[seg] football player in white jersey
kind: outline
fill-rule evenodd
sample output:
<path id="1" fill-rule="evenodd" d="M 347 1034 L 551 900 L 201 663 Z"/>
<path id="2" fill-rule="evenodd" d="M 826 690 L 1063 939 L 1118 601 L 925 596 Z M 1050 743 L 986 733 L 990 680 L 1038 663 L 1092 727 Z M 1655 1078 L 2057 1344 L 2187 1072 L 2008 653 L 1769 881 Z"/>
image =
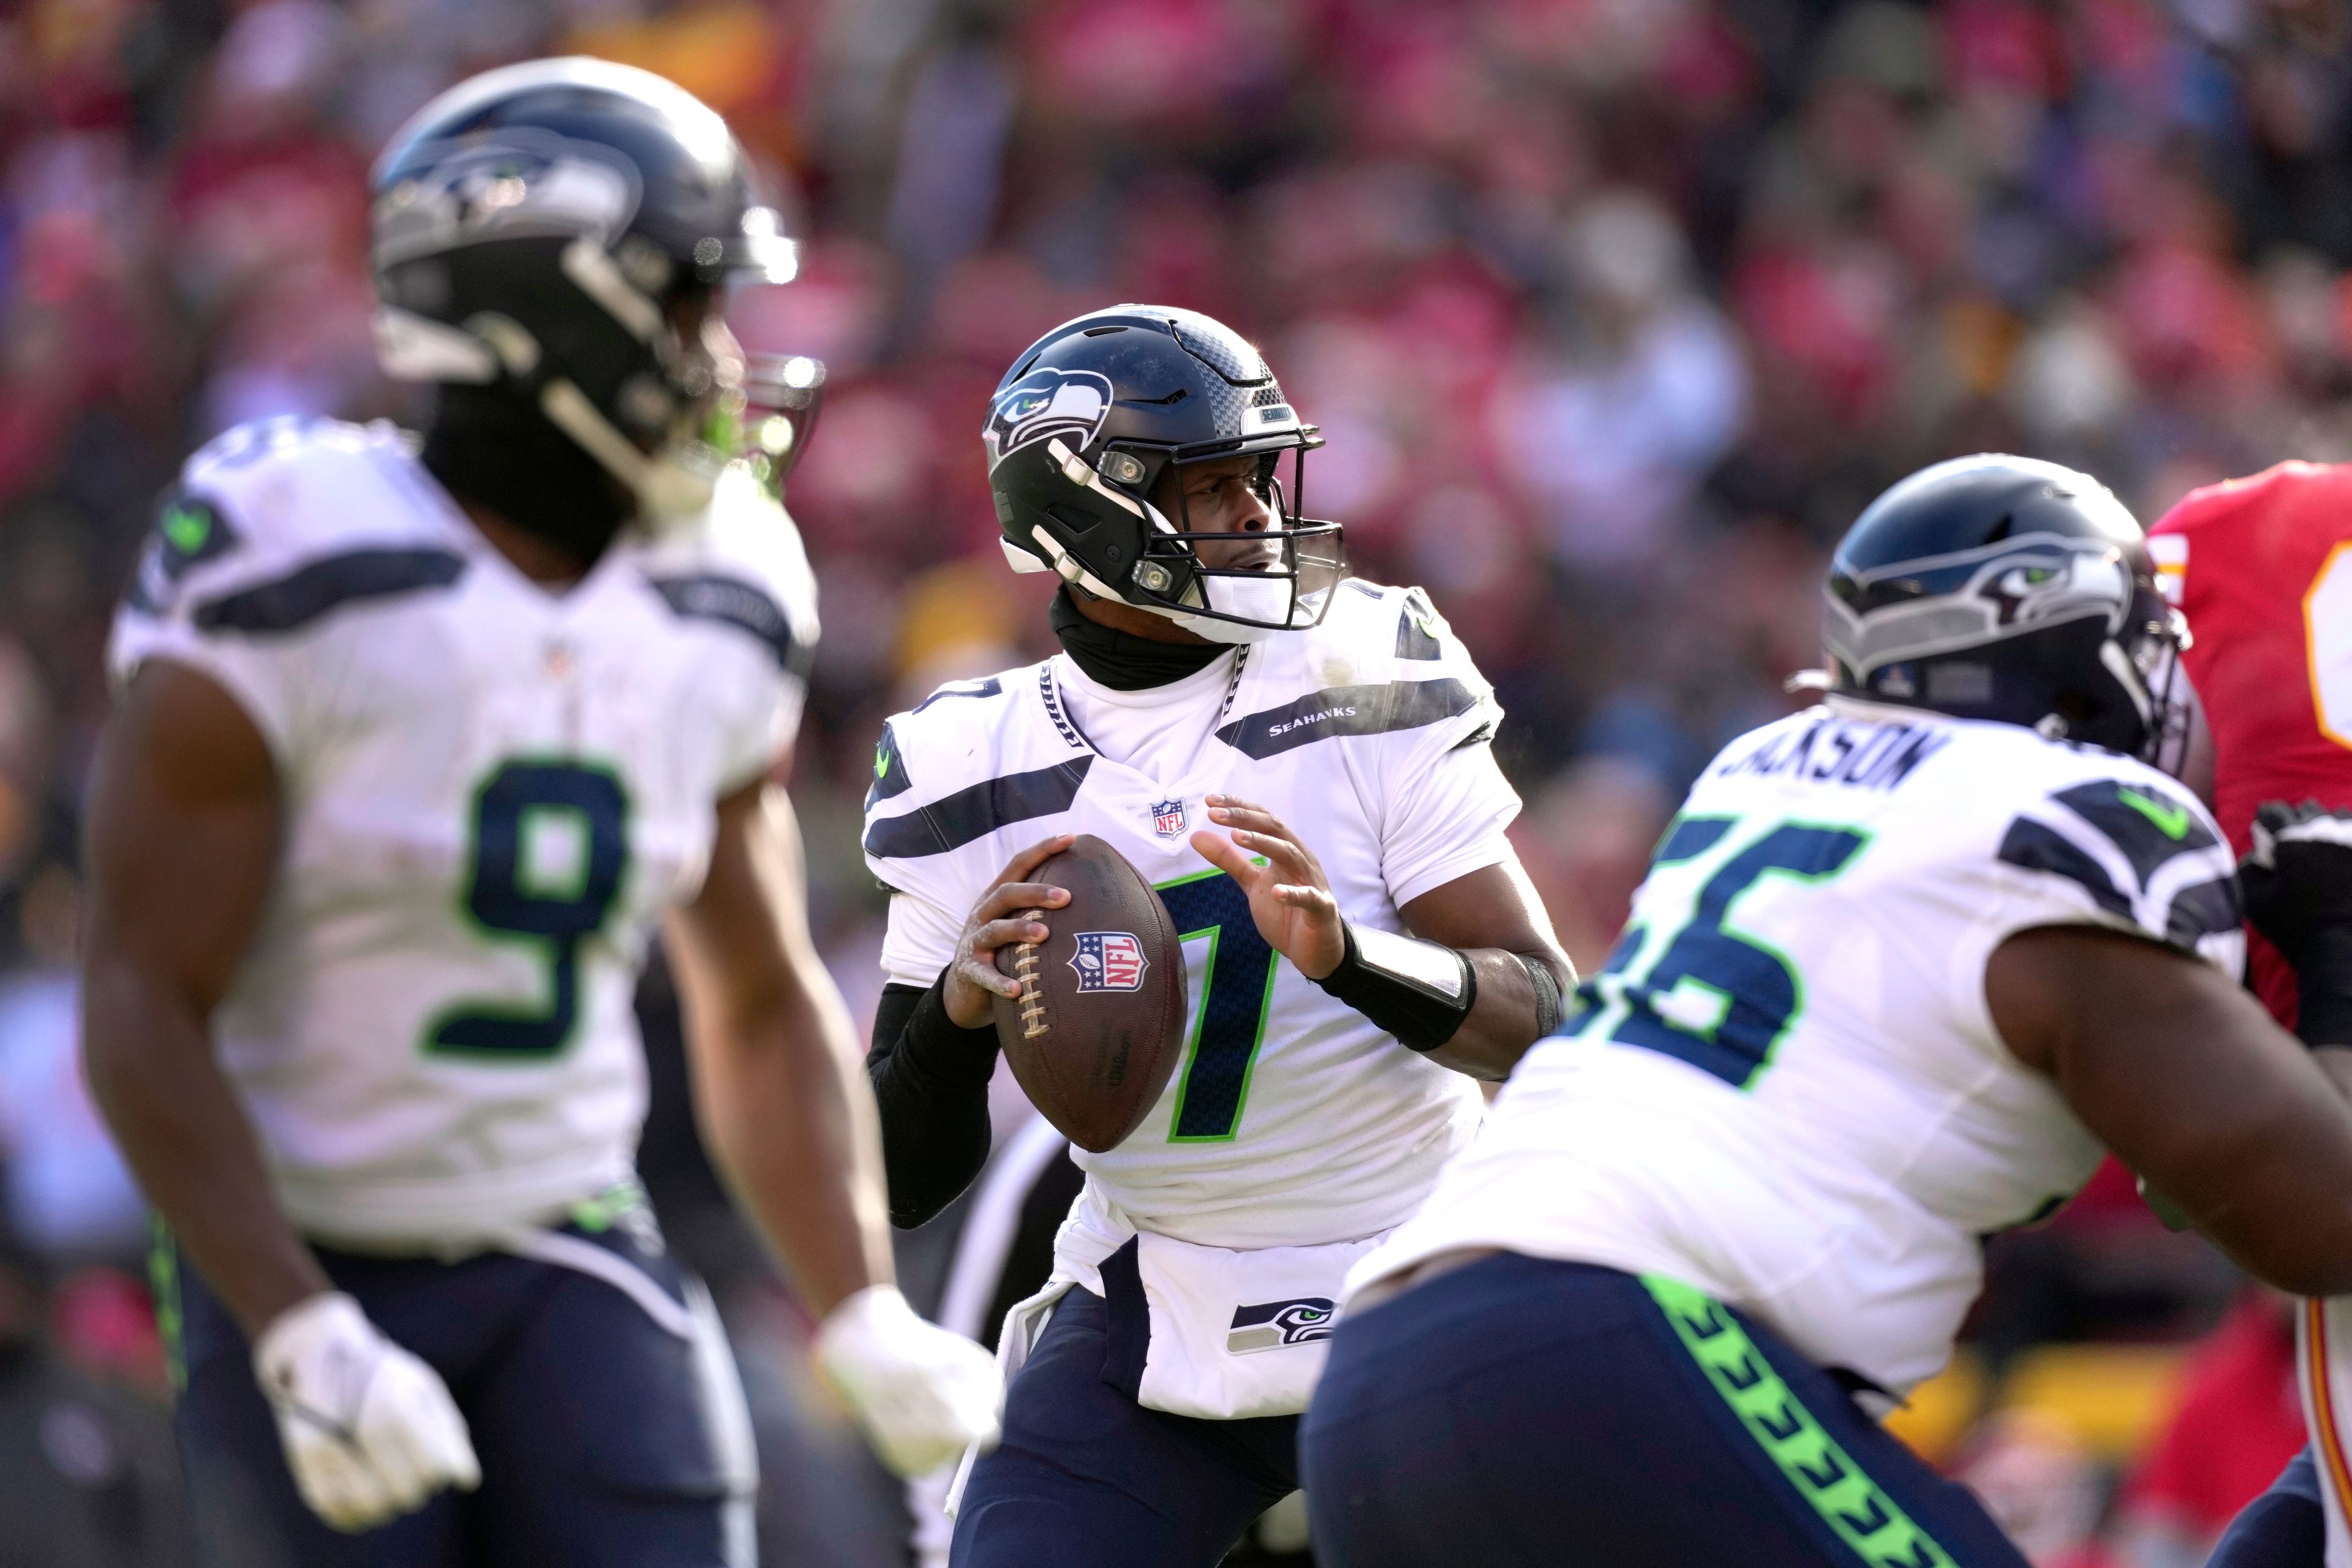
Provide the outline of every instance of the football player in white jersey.
<path id="1" fill-rule="evenodd" d="M 742 381 L 716 307 L 729 280 L 789 277 L 793 250 L 750 194 L 743 155 L 718 115 L 658 77 L 566 59 L 489 72 L 426 106 L 375 170 L 373 237 L 389 371 L 444 384 L 421 451 L 394 428 L 296 420 L 232 430 L 191 458 L 118 622 L 111 655 L 122 689 L 91 802 L 86 1049 L 92 1087 L 172 1239 L 159 1254 L 163 1314 L 180 1346 L 182 1452 L 210 1560 L 226 1564 L 711 1564 L 749 1561 L 750 1427 L 709 1297 L 665 1252 L 631 1174 L 646 1089 L 631 991 L 656 924 L 677 968 L 709 1142 L 821 1321 L 817 1352 L 888 1460 L 917 1471 L 993 1430 L 996 1370 L 976 1345 L 919 1321 L 892 1286 L 871 1102 L 836 994 L 807 942 L 790 808 L 765 783 L 794 734 L 815 616 L 798 537 L 755 479 L 694 438 Z"/>
<path id="2" fill-rule="evenodd" d="M 1339 1568 L 1532 1563 L 1641 1568 L 1706 1562 L 2023 1566 L 2024 1560 L 1964 1489 L 1941 1480 L 1865 1414 L 1940 1369 L 1980 1280 L 1979 1237 L 2053 1209 L 2112 1148 L 2254 1276 L 2296 1292 L 2352 1285 L 2352 1107 L 2235 982 L 2242 946 L 2231 855 L 2203 805 L 2167 771 L 2188 738 L 2176 617 L 2161 603 L 2138 525 L 2094 479 L 2044 462 L 1979 457 L 1929 468 L 1884 494 L 1853 526 L 1830 568 L 1825 701 L 1733 742 L 1702 775 L 1662 841 L 1618 945 L 1559 1031 L 1518 1065 L 1477 1143 L 1453 1160 L 1426 1207 L 1359 1267 L 1301 1446 L 1318 1558 Z"/>
<path id="3" fill-rule="evenodd" d="M 1215 321 L 1183 310 L 1129 304 L 1078 318 L 1048 333 L 1016 361 L 998 388 L 983 438 L 1008 560 L 1063 579 L 1051 616 L 1064 652 L 1040 664 L 943 688 L 884 730 L 863 844 L 892 899 L 873 1056 L 895 1220 L 919 1224 L 970 1183 L 989 1148 L 985 1089 L 998 1060 L 992 999 L 1018 990 L 992 966 L 999 945 L 1043 937 L 1065 895 L 1029 878 L 1078 831 L 1104 837 L 1160 889 L 1183 940 L 1192 1010 L 1185 1058 L 1141 1128 L 1110 1152 L 1077 1156 L 1087 1181 L 1057 1239 L 1053 1283 L 1009 1316 L 1000 1348 L 1011 1374 L 1003 1445 L 968 1471 L 950 1552 L 957 1568 L 1063 1563 L 1214 1564 L 1260 1511 L 1296 1487 L 1294 1440 L 1344 1272 L 1420 1203 L 1445 1156 L 1467 1143 L 1483 1110 L 1475 1077 L 1499 1078 L 1557 1018 L 1569 967 L 1503 834 L 1518 804 L 1489 752 L 1499 709 L 1465 649 L 1423 595 L 1346 578 L 1337 527 L 1298 515 L 1300 458 L 1315 444 L 1255 347 Z"/>

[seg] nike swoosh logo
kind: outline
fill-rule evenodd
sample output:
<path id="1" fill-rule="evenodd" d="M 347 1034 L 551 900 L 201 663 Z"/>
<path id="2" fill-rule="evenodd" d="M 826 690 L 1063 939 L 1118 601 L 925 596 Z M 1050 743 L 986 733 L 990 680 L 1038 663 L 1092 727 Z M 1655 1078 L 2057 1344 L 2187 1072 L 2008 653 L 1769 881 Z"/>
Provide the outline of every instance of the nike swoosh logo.
<path id="1" fill-rule="evenodd" d="M 2116 795 L 2123 803 L 2138 812 L 2168 838 L 2178 841 L 2184 838 L 2191 822 L 2190 814 L 2184 805 L 2155 798 L 2128 788 L 2119 788 Z"/>

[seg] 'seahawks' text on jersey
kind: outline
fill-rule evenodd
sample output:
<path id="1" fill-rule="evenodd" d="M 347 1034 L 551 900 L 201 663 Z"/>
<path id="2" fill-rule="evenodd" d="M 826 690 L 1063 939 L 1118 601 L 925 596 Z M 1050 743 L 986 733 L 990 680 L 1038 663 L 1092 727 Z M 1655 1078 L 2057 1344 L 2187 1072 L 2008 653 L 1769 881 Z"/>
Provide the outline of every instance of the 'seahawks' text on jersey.
<path id="1" fill-rule="evenodd" d="M 1113 1152 L 1076 1156 L 1090 1175 L 1081 1214 L 1112 1215 L 1095 1245 L 1118 1245 L 1118 1221 L 1191 1243 L 1244 1249 L 1362 1239 L 1397 1225 L 1425 1194 L 1445 1156 L 1468 1139 L 1482 1110 L 1475 1084 L 1405 1047 L 1282 961 L 1258 933 L 1240 889 L 1191 847 L 1210 793 L 1227 793 L 1268 807 L 1317 854 L 1349 919 L 1386 931 L 1402 930 L 1400 905 L 1509 855 L 1504 831 L 1519 805 L 1486 744 L 1500 715 L 1488 685 L 1422 594 L 1349 581 L 1321 627 L 1278 634 L 1165 687 L 1118 692 L 1092 682 L 1065 656 L 984 680 L 950 685 L 886 726 L 867 807 L 865 845 L 873 871 L 895 891 L 883 963 L 889 980 L 928 987 L 950 961 L 965 915 L 1018 849 L 1064 831 L 1099 835 L 1158 887 L 1183 938 L 1191 1011 L 1186 1054 L 1166 1092 L 1139 1129 Z"/>
<path id="2" fill-rule="evenodd" d="M 1998 1038 L 1984 999 L 1985 964 L 1997 944 L 2021 929 L 2074 922 L 2108 926 L 2199 954 L 2234 974 L 2242 951 L 2231 856 L 2202 805 L 2174 780 L 2117 754 L 2045 741 L 2025 728 L 1834 700 L 1738 739 L 1704 773 L 1663 838 L 1618 945 L 1566 1023 L 1517 1068 L 1477 1143 L 1450 1165 L 1426 1208 L 1355 1270 L 1355 1286 L 1453 1248 L 1486 1247 L 1668 1276 L 1752 1311 L 1818 1362 L 1854 1371 L 1899 1394 L 1940 1368 L 1981 1279 L 1979 1237 L 2043 1215 L 2087 1180 L 2102 1152 L 2049 1079 L 2023 1067 Z"/>
<path id="3" fill-rule="evenodd" d="M 791 523 L 747 476 L 730 476 L 707 515 L 655 539 L 625 534 L 581 583 L 557 593 L 534 585 L 487 542 L 390 426 L 281 420 L 230 431 L 191 458 L 118 617 L 110 658 L 118 680 L 155 658 L 194 667 L 236 697 L 272 751 L 282 791 L 286 835 L 277 885 L 254 946 L 215 1021 L 220 1058 L 256 1124 L 289 1215 L 310 1235 L 364 1242 L 450 1245 L 542 1219 L 629 1173 L 644 1108 L 644 1065 L 630 1001 L 656 914 L 700 886 L 719 797 L 759 778 L 795 731 L 815 625 L 814 584 Z"/>

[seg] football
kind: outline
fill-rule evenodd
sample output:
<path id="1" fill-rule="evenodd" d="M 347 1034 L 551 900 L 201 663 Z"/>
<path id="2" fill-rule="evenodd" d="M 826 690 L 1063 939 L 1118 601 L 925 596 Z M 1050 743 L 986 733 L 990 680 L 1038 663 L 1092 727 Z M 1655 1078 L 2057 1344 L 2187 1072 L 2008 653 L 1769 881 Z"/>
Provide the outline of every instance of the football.
<path id="1" fill-rule="evenodd" d="M 1100 837 L 1080 834 L 1072 847 L 1043 864 L 1031 879 L 1068 890 L 1069 903 L 1039 915 L 1052 933 L 1046 942 L 1003 947 L 996 954 L 999 970 L 1023 981 L 1023 997 L 994 999 L 996 1032 L 1016 1079 L 1038 1110 L 1078 1147 L 1096 1152 L 1109 1151 L 1135 1131 L 1162 1093 L 1181 1056 L 1188 998 L 1185 969 L 1173 920 L 1158 894 L 1129 862 Z"/>

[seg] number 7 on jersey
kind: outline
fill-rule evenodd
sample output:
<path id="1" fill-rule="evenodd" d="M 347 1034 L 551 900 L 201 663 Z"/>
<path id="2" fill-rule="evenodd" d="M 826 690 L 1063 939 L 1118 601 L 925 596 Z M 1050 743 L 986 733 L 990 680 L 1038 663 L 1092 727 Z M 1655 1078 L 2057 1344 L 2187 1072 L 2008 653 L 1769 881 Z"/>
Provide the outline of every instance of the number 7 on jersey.
<path id="1" fill-rule="evenodd" d="M 1208 870 L 1155 886 L 1174 921 L 1182 944 L 1204 940 L 1208 943 L 1169 1138 L 1173 1142 L 1227 1141 L 1236 1136 L 1255 1057 L 1262 1043 L 1272 998 L 1276 953 L 1257 930 L 1243 889 L 1222 870 Z"/>

